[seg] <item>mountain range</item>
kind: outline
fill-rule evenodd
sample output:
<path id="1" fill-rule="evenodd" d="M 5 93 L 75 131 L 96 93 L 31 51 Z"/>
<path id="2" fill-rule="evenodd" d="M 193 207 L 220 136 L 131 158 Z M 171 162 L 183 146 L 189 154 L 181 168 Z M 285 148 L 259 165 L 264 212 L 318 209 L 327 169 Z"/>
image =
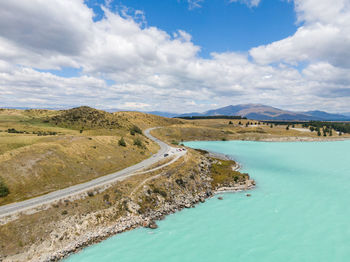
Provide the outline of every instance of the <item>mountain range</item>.
<path id="1" fill-rule="evenodd" d="M 350 113 L 338 114 L 329 113 L 322 111 L 317 110 L 313 111 L 297 112 L 284 110 L 277 108 L 265 105 L 259 104 L 240 104 L 238 105 L 232 105 L 219 108 L 200 113 L 199 112 L 187 113 L 179 115 L 174 113 L 162 112 L 157 111 L 149 112 L 150 113 L 162 116 L 171 117 L 180 116 L 178 117 L 193 116 L 212 116 L 219 115 L 238 116 L 247 117 L 248 119 L 261 120 L 286 120 L 293 121 L 291 120 L 306 121 L 314 120 L 325 121 L 350 121 Z"/>

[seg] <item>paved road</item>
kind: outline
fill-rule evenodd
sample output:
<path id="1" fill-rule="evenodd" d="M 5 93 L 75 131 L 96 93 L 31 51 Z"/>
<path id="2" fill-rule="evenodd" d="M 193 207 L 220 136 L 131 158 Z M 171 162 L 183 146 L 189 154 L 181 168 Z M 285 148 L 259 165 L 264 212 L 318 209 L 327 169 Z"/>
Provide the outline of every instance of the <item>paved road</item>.
<path id="1" fill-rule="evenodd" d="M 45 204 L 87 191 L 110 183 L 131 175 L 138 171 L 151 166 L 160 160 L 164 158 L 164 154 L 174 155 L 182 155 L 183 151 L 179 152 L 174 148 L 169 146 L 165 143 L 154 137 L 150 133 L 151 129 L 152 130 L 156 128 L 150 128 L 143 133 L 149 138 L 154 141 L 160 146 L 160 150 L 149 158 L 139 163 L 114 173 L 104 176 L 95 179 L 84 183 L 75 185 L 61 190 L 56 191 L 37 197 L 23 201 L 9 204 L 8 205 L 0 206 L 0 217 L 2 217 L 39 206 Z"/>

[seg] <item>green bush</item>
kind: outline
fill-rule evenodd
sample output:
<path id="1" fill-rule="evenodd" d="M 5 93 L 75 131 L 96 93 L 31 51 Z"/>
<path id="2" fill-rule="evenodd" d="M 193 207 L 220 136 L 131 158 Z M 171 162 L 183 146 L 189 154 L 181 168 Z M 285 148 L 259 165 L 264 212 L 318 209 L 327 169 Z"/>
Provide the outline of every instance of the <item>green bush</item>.
<path id="1" fill-rule="evenodd" d="M 134 145 L 139 146 L 137 147 L 143 148 L 144 147 L 142 141 L 138 138 L 137 137 L 134 141 Z"/>
<path id="2" fill-rule="evenodd" d="M 4 182 L 2 178 L 0 176 L 0 197 L 4 197 L 8 195 L 9 194 L 9 190 L 7 186 Z"/>
<path id="3" fill-rule="evenodd" d="M 178 145 L 180 144 L 176 141 L 174 139 L 171 143 L 174 145 Z"/>
<path id="4" fill-rule="evenodd" d="M 135 133 L 142 134 L 142 130 L 137 126 L 135 125 L 130 129 L 130 133 L 134 132 Z"/>
<path id="5" fill-rule="evenodd" d="M 118 145 L 121 146 L 126 147 L 126 143 L 123 137 L 118 141 Z"/>

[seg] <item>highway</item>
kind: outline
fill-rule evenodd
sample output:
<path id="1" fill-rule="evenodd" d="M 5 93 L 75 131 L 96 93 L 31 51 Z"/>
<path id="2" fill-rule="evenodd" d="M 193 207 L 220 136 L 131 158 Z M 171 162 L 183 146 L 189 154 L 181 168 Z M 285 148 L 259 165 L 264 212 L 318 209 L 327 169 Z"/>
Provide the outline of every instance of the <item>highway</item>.
<path id="1" fill-rule="evenodd" d="M 156 138 L 151 135 L 150 131 L 158 127 L 151 128 L 144 131 L 145 136 L 157 143 L 160 147 L 159 151 L 155 154 L 139 163 L 114 173 L 97 178 L 90 181 L 72 186 L 59 190 L 37 197 L 26 200 L 25 201 L 17 202 L 2 206 L 0 206 L 0 217 L 2 217 L 30 209 L 59 200 L 78 194 L 109 184 L 126 177 L 133 175 L 141 170 L 149 167 L 161 160 L 164 159 L 164 154 L 175 155 L 178 157 L 186 153 L 183 151 L 179 151 Z"/>

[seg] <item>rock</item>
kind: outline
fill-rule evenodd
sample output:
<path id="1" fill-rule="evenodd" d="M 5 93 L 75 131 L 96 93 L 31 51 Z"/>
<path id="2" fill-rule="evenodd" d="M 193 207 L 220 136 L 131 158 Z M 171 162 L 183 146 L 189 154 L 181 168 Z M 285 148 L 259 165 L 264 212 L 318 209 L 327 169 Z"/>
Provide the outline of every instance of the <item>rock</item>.
<path id="1" fill-rule="evenodd" d="M 153 229 L 157 229 L 158 227 L 158 225 L 153 221 L 152 221 L 148 224 L 148 228 Z"/>
<path id="2" fill-rule="evenodd" d="M 127 202 L 127 207 L 129 211 L 133 213 L 137 213 L 140 208 L 140 206 L 136 203 L 132 201 L 128 201 L 130 202 Z"/>
<path id="3" fill-rule="evenodd" d="M 185 208 L 191 208 L 191 204 L 190 203 L 186 203 L 185 206 Z"/>
<path id="4" fill-rule="evenodd" d="M 248 193 L 248 194 L 245 195 L 248 197 L 250 197 L 252 195 Z"/>
<path id="5" fill-rule="evenodd" d="M 202 203 L 206 202 L 205 201 L 205 200 L 202 196 L 199 201 Z"/>
<path id="6" fill-rule="evenodd" d="M 223 197 L 218 197 L 218 200 L 223 200 Z"/>

